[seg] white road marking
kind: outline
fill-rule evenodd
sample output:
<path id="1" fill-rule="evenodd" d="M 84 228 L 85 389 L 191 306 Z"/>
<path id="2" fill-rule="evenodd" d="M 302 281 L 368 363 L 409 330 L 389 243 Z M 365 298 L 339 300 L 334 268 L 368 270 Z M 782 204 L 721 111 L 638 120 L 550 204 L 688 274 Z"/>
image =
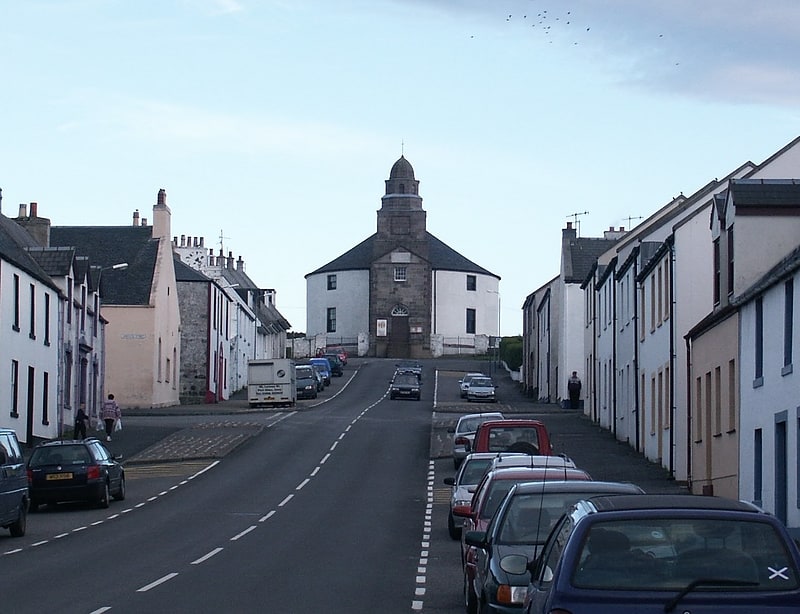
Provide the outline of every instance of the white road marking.
<path id="1" fill-rule="evenodd" d="M 307 478 L 303 480 L 296 488 L 297 491 L 301 490 L 301 489 L 311 481 L 309 480 L 311 479 Z"/>
<path id="2" fill-rule="evenodd" d="M 172 573 L 168 574 L 157 580 L 136 590 L 138 592 L 146 592 L 170 580 L 178 575 L 177 571 Z"/>
<path id="3" fill-rule="evenodd" d="M 192 565 L 197 565 L 202 563 L 224 550 L 222 549 L 224 548 L 218 547 L 208 553 L 202 557 L 191 562 Z"/>
<path id="4" fill-rule="evenodd" d="M 252 525 L 246 529 L 238 534 L 231 538 L 230 537 L 230 541 L 235 541 L 239 540 L 239 539 L 257 528 L 257 526 L 256 525 Z"/>

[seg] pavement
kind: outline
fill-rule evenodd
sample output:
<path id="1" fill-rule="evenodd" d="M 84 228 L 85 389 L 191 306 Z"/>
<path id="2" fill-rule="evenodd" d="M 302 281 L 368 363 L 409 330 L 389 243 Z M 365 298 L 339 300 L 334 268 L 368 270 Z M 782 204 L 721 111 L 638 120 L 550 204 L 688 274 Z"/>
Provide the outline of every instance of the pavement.
<path id="1" fill-rule="evenodd" d="M 483 407 L 488 411 L 500 411 L 507 415 L 534 417 L 546 423 L 556 452 L 566 454 L 596 479 L 634 482 L 649 492 L 687 492 L 685 485 L 674 480 L 666 469 L 646 459 L 625 442 L 618 442 L 610 432 L 593 423 L 580 410 L 562 409 L 559 405 L 534 402 L 522 393 L 518 384 L 503 370 L 484 362 L 467 359 L 438 359 L 435 364 L 439 371 L 467 372 L 477 370 L 491 373 L 500 385 L 498 391 L 499 403 L 479 406 L 465 401 L 437 403 L 432 414 L 430 453 L 432 459 L 449 459 L 452 442 L 449 430 L 462 414 L 479 412 Z M 184 405 L 151 409 L 130 409 L 123 412 L 123 430 L 107 444 L 114 454 L 121 454 L 124 466 L 204 459 L 220 459 L 263 430 L 265 421 L 255 419 L 255 414 L 286 412 L 286 408 L 250 408 L 243 393 L 238 393 L 232 399 L 214 404 Z M 203 418 L 188 426 L 175 426 L 181 421 L 133 420 L 126 426 L 126 417 L 151 417 L 194 416 Z M 299 411 L 313 411 L 312 402 L 299 401 L 295 409 Z M 351 359 L 347 371 L 370 359 Z"/>

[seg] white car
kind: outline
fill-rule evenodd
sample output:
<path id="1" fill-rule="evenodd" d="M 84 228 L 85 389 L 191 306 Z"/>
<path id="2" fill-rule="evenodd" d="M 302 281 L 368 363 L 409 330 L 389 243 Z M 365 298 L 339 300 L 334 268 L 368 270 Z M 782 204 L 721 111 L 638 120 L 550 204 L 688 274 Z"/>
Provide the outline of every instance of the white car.
<path id="1" fill-rule="evenodd" d="M 519 453 L 495 453 L 496 456 L 491 463 L 489 470 L 510 467 L 551 467 L 573 469 L 577 468 L 575 462 L 571 459 L 564 455 L 553 455 L 549 456 L 541 455 L 530 455 Z"/>
<path id="2" fill-rule="evenodd" d="M 483 413 L 468 414 L 460 417 L 455 427 L 451 432 L 453 433 L 453 441 L 452 454 L 454 461 L 454 467 L 457 469 L 466 456 L 470 453 L 473 445 L 475 434 L 479 426 L 484 422 L 492 420 L 501 420 L 505 418 L 501 412 L 487 412 Z"/>
<path id="3" fill-rule="evenodd" d="M 476 372 L 470 372 L 465 374 L 463 378 L 459 380 L 460 390 L 460 398 L 466 398 L 470 383 L 471 379 L 475 377 L 486 377 L 486 375 L 482 373 Z"/>
<path id="4" fill-rule="evenodd" d="M 482 377 L 474 377 L 470 380 L 467 392 L 467 400 L 470 402 L 474 401 L 479 402 L 497 402 L 496 393 L 497 384 L 496 386 L 491 378 L 484 376 Z"/>
<path id="5" fill-rule="evenodd" d="M 444 483 L 451 487 L 450 509 L 448 515 L 448 530 L 452 539 L 456 540 L 460 538 L 464 518 L 457 518 L 451 513 L 454 506 L 470 505 L 474 490 L 491 464 L 498 454 L 489 452 L 469 454 L 464 460 L 455 476 L 444 479 Z"/>

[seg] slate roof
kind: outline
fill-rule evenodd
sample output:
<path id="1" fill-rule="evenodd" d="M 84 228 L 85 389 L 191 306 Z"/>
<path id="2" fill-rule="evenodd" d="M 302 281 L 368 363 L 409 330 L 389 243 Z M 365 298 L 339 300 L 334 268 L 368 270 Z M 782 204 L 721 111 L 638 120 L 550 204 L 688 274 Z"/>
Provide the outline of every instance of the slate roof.
<path id="1" fill-rule="evenodd" d="M 754 207 L 797 207 L 800 203 L 800 180 L 794 179 L 732 179 L 730 188 L 738 214 L 741 208 Z"/>
<path id="2" fill-rule="evenodd" d="M 564 283 L 583 283 L 591 271 L 598 258 L 617 242 L 617 239 L 588 238 L 579 237 L 571 240 L 566 255 L 566 260 L 564 264 Z"/>
<path id="3" fill-rule="evenodd" d="M 483 268 L 460 254 L 448 246 L 429 232 L 426 232 L 429 248 L 429 261 L 433 270 L 466 272 L 487 275 L 500 279 L 500 277 Z M 370 270 L 374 256 L 373 247 L 378 235 L 376 233 L 366 239 L 340 256 L 308 274 L 305 277 L 321 273 L 337 271 L 354 270 Z"/>
<path id="4" fill-rule="evenodd" d="M 27 231 L 11 219 L 0 213 L 0 256 L 18 268 L 52 288 L 58 290 L 57 286 L 47 272 L 26 249 L 40 247 Z"/>
<path id="5" fill-rule="evenodd" d="M 26 250 L 39 264 L 46 273 L 52 277 L 65 277 L 72 274 L 72 266 L 75 256 L 75 250 L 70 247 L 30 247 Z"/>
<path id="6" fill-rule="evenodd" d="M 79 256 L 87 256 L 91 263 L 105 268 L 121 263 L 128 263 L 126 270 L 113 270 L 107 269 L 102 272 L 103 299 L 104 305 L 149 305 L 158 247 L 158 239 L 152 238 L 152 226 L 85 226 L 63 227 L 53 226 L 50 230 L 50 242 L 52 246 L 73 246 Z"/>
<path id="7" fill-rule="evenodd" d="M 184 263 L 178 255 L 174 253 L 173 257 L 175 269 L 176 281 L 179 282 L 201 282 L 208 283 L 212 281 L 212 280 L 201 272 Z"/>

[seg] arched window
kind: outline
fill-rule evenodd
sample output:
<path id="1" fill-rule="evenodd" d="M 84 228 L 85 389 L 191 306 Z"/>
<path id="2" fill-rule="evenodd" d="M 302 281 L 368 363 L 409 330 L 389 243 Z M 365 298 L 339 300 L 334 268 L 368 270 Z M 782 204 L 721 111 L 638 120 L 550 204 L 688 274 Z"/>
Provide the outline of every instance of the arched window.
<path id="1" fill-rule="evenodd" d="M 392 308 L 391 312 L 391 316 L 408 316 L 409 312 L 407 307 L 403 305 L 397 305 Z"/>

